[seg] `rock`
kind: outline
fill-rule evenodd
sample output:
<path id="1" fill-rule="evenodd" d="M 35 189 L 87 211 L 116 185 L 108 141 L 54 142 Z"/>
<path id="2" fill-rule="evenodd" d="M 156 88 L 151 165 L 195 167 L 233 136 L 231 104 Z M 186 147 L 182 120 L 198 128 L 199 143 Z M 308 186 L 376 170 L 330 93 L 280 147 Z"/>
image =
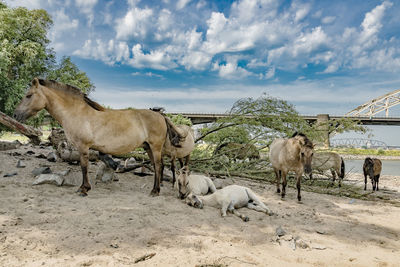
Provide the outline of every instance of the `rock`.
<path id="1" fill-rule="evenodd" d="M 286 231 L 280 226 L 276 228 L 276 235 L 280 237 L 285 235 L 286 233 Z"/>
<path id="2" fill-rule="evenodd" d="M 70 172 L 72 170 L 68 169 L 64 171 L 61 171 L 54 173 L 61 176 L 67 176 Z"/>
<path id="3" fill-rule="evenodd" d="M 299 239 L 296 241 L 296 245 L 301 248 L 304 249 L 306 249 L 310 247 L 308 243 L 305 241 L 301 239 Z"/>
<path id="4" fill-rule="evenodd" d="M 25 168 L 26 166 L 26 165 L 22 160 L 18 160 L 17 165 L 16 167 L 19 168 Z"/>
<path id="5" fill-rule="evenodd" d="M 2 177 L 10 177 L 18 175 L 18 173 L 16 172 L 10 172 L 12 173 L 7 173 Z"/>
<path id="6" fill-rule="evenodd" d="M 36 158 L 43 159 L 47 159 L 47 156 L 42 153 L 40 153 L 40 154 L 36 156 Z"/>
<path id="7" fill-rule="evenodd" d="M 115 171 L 110 167 L 103 162 L 99 162 L 99 166 L 96 173 L 96 181 L 100 180 L 103 182 L 109 182 L 114 180 L 115 179 L 114 175 Z"/>
<path id="8" fill-rule="evenodd" d="M 57 157 L 55 153 L 54 152 L 50 152 L 46 157 L 48 161 L 52 162 L 56 162 L 57 161 Z"/>
<path id="9" fill-rule="evenodd" d="M 316 244 L 317 245 L 314 245 L 313 244 L 312 249 L 320 250 L 324 250 L 327 248 L 325 246 Z"/>
<path id="10" fill-rule="evenodd" d="M 24 154 L 29 155 L 33 155 L 36 153 L 34 151 L 30 150 L 29 150 Z"/>
<path id="11" fill-rule="evenodd" d="M 69 162 L 73 162 L 80 161 L 80 154 L 73 145 L 67 142 L 68 141 L 63 141 L 58 144 L 56 152 L 56 155 L 64 161 Z M 99 154 L 98 152 L 93 150 L 89 150 L 89 159 L 90 161 L 94 161 L 98 159 Z"/>
<path id="12" fill-rule="evenodd" d="M 16 140 L 12 142 L 6 141 L 0 141 L 0 151 L 15 149 L 19 148 L 22 144 L 22 143 L 17 140 Z"/>
<path id="13" fill-rule="evenodd" d="M 51 169 L 48 167 L 38 167 L 40 168 L 35 168 L 32 172 L 33 175 L 36 176 L 42 174 L 48 174 L 52 173 Z"/>
<path id="14" fill-rule="evenodd" d="M 33 183 L 33 185 L 49 184 L 53 184 L 59 186 L 61 186 L 62 185 L 64 180 L 60 175 L 56 174 L 40 174 L 37 178 Z"/>
<path id="15" fill-rule="evenodd" d="M 316 233 L 323 235 L 326 233 L 324 230 L 319 229 L 315 231 L 318 232 Z"/>
<path id="16" fill-rule="evenodd" d="M 286 241 L 290 241 L 293 240 L 293 236 L 291 235 L 285 235 L 281 238 Z"/>

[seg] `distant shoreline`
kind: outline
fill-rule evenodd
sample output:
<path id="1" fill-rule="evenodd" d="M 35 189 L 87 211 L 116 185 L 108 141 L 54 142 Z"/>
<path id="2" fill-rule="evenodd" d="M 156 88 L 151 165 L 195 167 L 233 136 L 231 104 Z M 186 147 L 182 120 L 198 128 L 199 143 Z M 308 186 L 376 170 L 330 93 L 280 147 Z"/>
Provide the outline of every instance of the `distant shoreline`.
<path id="1" fill-rule="evenodd" d="M 377 158 L 381 160 L 400 160 L 400 156 L 394 156 L 376 155 L 358 155 L 344 154 L 340 154 L 341 157 L 346 160 L 364 160 L 366 157 Z"/>

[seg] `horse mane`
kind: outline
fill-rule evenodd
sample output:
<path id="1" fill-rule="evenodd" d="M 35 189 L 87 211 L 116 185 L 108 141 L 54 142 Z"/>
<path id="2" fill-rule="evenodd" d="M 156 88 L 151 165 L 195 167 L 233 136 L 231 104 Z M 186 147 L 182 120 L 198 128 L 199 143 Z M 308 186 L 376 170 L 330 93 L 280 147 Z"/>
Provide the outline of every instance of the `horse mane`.
<path id="1" fill-rule="evenodd" d="M 300 132 L 297 132 L 297 131 L 290 137 L 293 138 L 297 136 L 299 136 L 303 138 L 305 144 L 303 145 L 310 148 L 313 148 L 314 147 L 312 141 L 304 134 Z"/>
<path id="2" fill-rule="evenodd" d="M 105 111 L 105 108 L 96 102 L 90 99 L 85 93 L 81 92 L 81 90 L 76 87 L 72 86 L 68 84 L 59 83 L 59 82 L 52 80 L 47 80 L 39 79 L 39 84 L 53 89 L 60 90 L 68 94 L 70 94 L 82 99 L 84 102 L 94 109 L 98 111 Z"/>

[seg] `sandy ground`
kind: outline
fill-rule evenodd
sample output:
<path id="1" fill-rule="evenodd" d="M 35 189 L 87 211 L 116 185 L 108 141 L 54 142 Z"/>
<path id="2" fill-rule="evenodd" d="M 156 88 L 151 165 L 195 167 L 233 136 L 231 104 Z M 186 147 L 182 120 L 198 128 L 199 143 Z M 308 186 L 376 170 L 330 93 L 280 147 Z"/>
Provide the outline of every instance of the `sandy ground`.
<path id="1" fill-rule="evenodd" d="M 251 187 L 276 214 L 272 216 L 241 208 L 242 213 L 250 217 L 250 221 L 245 223 L 233 215 L 222 218 L 217 209 L 206 207 L 202 210 L 189 207 L 176 197 L 176 193 L 166 181 L 159 197 L 149 197 L 153 182 L 153 176 L 138 177 L 131 173 L 117 174 L 118 182 L 94 184 L 88 197 L 79 197 L 75 192 L 77 187 L 46 185 L 31 186 L 34 179 L 31 171 L 40 165 L 49 165 L 53 171 L 72 169 L 71 175 L 80 177 L 80 167 L 61 163 L 51 163 L 46 160 L 24 155 L 31 148 L 24 146 L 17 150 L 0 151 L 0 266 L 195 266 L 400 266 L 400 207 L 389 203 L 357 200 L 302 191 L 303 202 L 298 204 L 295 190 L 289 187 L 285 201 L 281 199 L 272 185 L 234 179 L 233 182 Z M 400 177 L 381 177 L 382 194 L 399 199 Z M 355 174 L 349 177 L 349 182 L 362 184 L 361 176 Z M 154 257 L 135 264 L 135 260 L 149 253 L 155 253 Z M 287 234 L 277 239 L 276 230 L 280 226 Z M 26 168 L 16 168 L 18 158 L 26 162 Z M 3 178 L 3 175 L 17 170 L 17 176 Z M 95 176 L 96 164 L 90 165 L 91 177 Z M 22 156 L 10 156 L 14 151 L 19 151 Z M 35 149 L 36 155 L 41 151 Z M 46 148 L 43 153 L 50 152 Z"/>

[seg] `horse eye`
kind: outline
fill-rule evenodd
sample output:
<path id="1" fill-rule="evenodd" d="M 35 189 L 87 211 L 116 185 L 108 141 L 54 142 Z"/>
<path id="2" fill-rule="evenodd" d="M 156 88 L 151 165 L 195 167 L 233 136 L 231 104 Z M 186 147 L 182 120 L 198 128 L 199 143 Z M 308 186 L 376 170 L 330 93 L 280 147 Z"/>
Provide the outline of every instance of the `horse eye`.
<path id="1" fill-rule="evenodd" d="M 304 152 L 301 152 L 301 156 L 304 156 Z"/>
<path id="2" fill-rule="evenodd" d="M 32 96 L 32 94 L 30 94 L 25 97 L 27 98 L 31 98 Z"/>

